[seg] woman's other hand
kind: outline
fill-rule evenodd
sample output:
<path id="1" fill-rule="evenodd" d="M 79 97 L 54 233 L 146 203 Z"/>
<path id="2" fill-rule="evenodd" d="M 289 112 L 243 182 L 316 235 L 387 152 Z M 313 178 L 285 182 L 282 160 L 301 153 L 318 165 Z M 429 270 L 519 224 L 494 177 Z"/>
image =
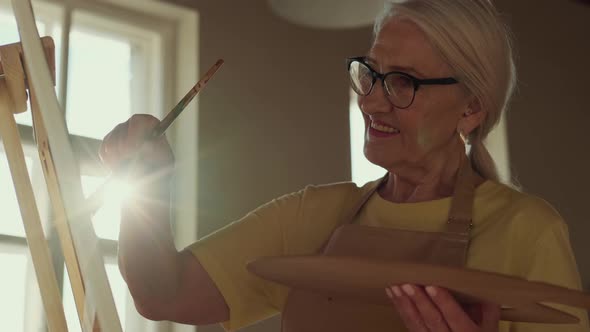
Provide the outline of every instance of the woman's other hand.
<path id="1" fill-rule="evenodd" d="M 473 305 L 465 308 L 460 305 L 446 289 L 431 286 L 423 287 L 407 284 L 400 286 L 392 286 L 386 289 L 387 294 L 406 326 L 410 332 L 497 332 L 500 318 L 500 306 L 493 304 L 483 304 Z"/>

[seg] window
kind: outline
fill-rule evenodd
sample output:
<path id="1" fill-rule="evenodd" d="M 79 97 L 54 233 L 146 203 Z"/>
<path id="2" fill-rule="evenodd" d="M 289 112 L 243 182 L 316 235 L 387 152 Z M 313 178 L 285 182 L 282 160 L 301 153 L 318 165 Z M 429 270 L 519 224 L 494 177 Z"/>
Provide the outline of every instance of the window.
<path id="1" fill-rule="evenodd" d="M 12 186 L 8 185 L 13 183 L 10 172 L 6 155 L 0 147 L 0 183 L 2 184 L 0 187 L 0 202 L 2 202 L 3 209 L 2 210 L 3 220 L 0 224 L 0 234 L 19 237 L 23 237 L 25 233 L 21 219 L 21 213 L 18 204 L 16 194 Z M 26 157 L 25 161 L 28 168 L 29 174 L 31 174 L 31 167 L 32 161 L 30 157 Z"/>
<path id="2" fill-rule="evenodd" d="M 365 130 L 365 126 L 361 111 L 358 106 L 357 101 L 357 95 L 351 89 L 350 93 L 349 122 L 350 122 L 351 158 L 352 181 L 361 186 L 370 181 L 375 180 L 383 176 L 387 172 L 382 168 L 373 164 L 366 159 L 363 151 Z"/>
<path id="3" fill-rule="evenodd" d="M 3 331 L 23 331 L 25 306 L 23 293 L 25 290 L 27 259 L 24 250 L 8 252 L 7 248 L 3 248 L 0 252 L 0 262 L 5 270 L 12 272 L 4 275 L 0 284 L 0 291 L 3 295 L 0 299 L 0 317 Z"/>
<path id="4" fill-rule="evenodd" d="M 98 160 L 97 153 L 101 140 L 115 125 L 126 120 L 134 113 L 147 113 L 160 117 L 198 80 L 196 47 L 197 15 L 191 11 L 155 1 L 65 0 L 33 0 L 37 26 L 41 35 L 53 36 L 56 47 L 56 92 L 65 111 L 64 115 L 74 151 L 80 162 L 84 195 L 90 195 L 110 176 Z M 4 289 L 0 284 L 0 331 L 44 331 L 41 302 L 30 260 L 18 204 L 14 192 L 6 158 L 0 145 L 0 196 L 3 219 L 0 225 L 0 264 L 6 272 L 3 277 Z M 47 191 L 32 134 L 30 111 L 16 116 L 27 159 L 27 164 L 56 266 L 58 279 L 63 290 L 63 302 L 70 331 L 80 331 L 80 326 L 60 248 L 51 224 Z M 113 292 L 116 305 L 125 331 L 143 331 L 149 324 L 140 320 L 117 266 L 116 253 L 120 214 L 117 204 L 104 204 L 92 218 L 95 231 L 101 242 L 107 275 Z M 176 214 L 178 218 L 190 219 L 190 222 L 177 223 L 183 238 L 180 242 L 185 245 L 196 238 L 196 213 L 194 205 L 196 198 L 196 145 L 196 105 L 192 104 L 183 116 L 184 120 L 174 124 L 167 134 L 173 146 L 180 136 L 192 143 L 181 147 L 191 152 L 192 158 L 178 155 L 177 160 L 182 162 L 178 175 L 185 183 L 178 185 L 176 190 L 189 200 Z M 18 42 L 19 36 L 9 0 L 0 0 L 0 45 Z M 70 45 L 67 53 L 62 50 L 64 44 Z"/>
<path id="5" fill-rule="evenodd" d="M 370 181 L 375 180 L 383 176 L 387 172 L 384 169 L 369 162 L 364 155 L 363 150 L 365 127 L 364 121 L 360 110 L 357 103 L 357 95 L 351 89 L 350 96 L 350 113 L 349 117 L 350 121 L 351 153 L 351 157 L 352 181 L 361 186 Z M 501 181 L 508 182 L 510 178 L 506 127 L 505 118 L 503 116 L 497 127 L 489 134 L 485 144 L 496 163 Z"/>

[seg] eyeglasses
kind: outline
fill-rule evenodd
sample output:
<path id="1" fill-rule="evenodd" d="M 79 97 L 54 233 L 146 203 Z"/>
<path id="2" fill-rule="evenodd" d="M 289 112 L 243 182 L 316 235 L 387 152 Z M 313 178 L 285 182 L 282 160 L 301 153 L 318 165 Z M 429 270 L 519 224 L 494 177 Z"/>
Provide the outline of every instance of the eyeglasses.
<path id="1" fill-rule="evenodd" d="M 459 83 L 453 77 L 426 79 L 419 79 L 404 72 L 394 71 L 383 74 L 377 72 L 368 65 L 364 57 L 347 58 L 348 70 L 352 88 L 358 94 L 362 96 L 366 96 L 370 94 L 377 79 L 381 80 L 383 88 L 387 95 L 390 102 L 398 108 L 402 109 L 407 108 L 413 103 L 416 92 L 421 85 L 447 85 Z"/>

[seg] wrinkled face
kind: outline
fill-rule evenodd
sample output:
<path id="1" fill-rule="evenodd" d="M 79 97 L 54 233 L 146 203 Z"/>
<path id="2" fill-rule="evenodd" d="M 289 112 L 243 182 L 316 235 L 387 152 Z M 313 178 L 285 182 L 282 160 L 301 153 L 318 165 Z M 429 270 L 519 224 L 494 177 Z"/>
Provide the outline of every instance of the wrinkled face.
<path id="1" fill-rule="evenodd" d="M 448 85 L 422 85 L 417 89 L 413 103 L 408 108 L 400 109 L 389 102 L 380 80 L 377 80 L 371 93 L 366 96 L 359 96 L 359 105 L 364 117 L 366 130 L 364 152 L 369 161 L 391 171 L 400 166 L 422 167 L 436 158 L 444 158 L 448 147 L 457 144 L 457 127 L 460 120 L 468 109 L 469 98 L 460 84 Z M 400 71 L 421 79 L 452 77 L 453 73 L 430 43 L 424 33 L 413 22 L 397 17 L 389 19 L 383 26 L 367 55 L 367 62 L 376 71 L 383 74 L 392 71 Z"/>

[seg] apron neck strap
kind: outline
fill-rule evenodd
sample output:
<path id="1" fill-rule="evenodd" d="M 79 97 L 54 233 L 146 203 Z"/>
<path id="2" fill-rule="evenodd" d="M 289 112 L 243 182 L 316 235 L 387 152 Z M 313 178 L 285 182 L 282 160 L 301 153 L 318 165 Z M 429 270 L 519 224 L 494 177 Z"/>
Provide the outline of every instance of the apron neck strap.
<path id="1" fill-rule="evenodd" d="M 352 224 L 355 218 L 365 204 L 376 191 L 380 188 L 382 184 L 386 182 L 388 177 L 388 172 L 379 180 L 374 182 L 365 194 L 361 198 L 357 203 L 353 209 L 351 209 L 347 216 L 342 219 L 344 224 Z"/>
<path id="2" fill-rule="evenodd" d="M 475 175 L 469 159 L 466 157 L 462 159 L 457 175 L 453 196 L 451 201 L 451 205 L 447 222 L 446 231 L 450 233 L 454 233 L 468 236 L 473 225 L 472 224 L 473 205 L 475 194 Z"/>

